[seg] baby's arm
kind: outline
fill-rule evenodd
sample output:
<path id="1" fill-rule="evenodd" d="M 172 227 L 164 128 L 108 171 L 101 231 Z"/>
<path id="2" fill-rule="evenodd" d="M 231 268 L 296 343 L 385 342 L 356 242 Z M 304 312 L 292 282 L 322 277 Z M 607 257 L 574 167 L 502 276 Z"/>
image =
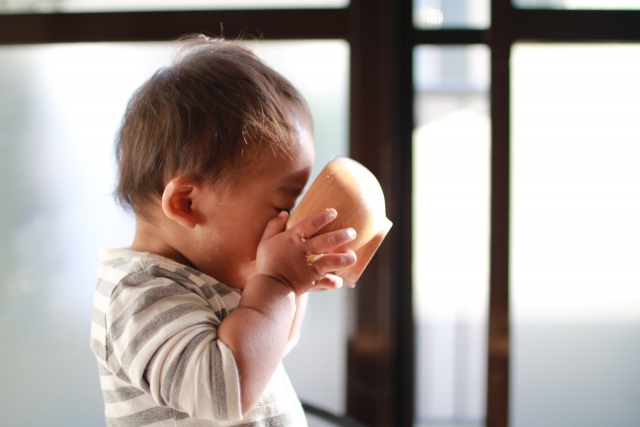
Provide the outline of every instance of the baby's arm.
<path id="1" fill-rule="evenodd" d="M 330 273 L 354 265 L 356 258 L 354 252 L 329 253 L 355 238 L 355 232 L 351 229 L 344 229 L 306 239 L 302 236 L 312 236 L 322 227 L 335 219 L 336 210 L 329 210 L 302 221 L 289 230 L 283 231 L 289 215 L 282 213 L 268 224 L 258 249 L 256 265 L 257 273 L 246 285 L 238 308 L 221 322 L 218 331 L 218 338 L 230 348 L 235 357 L 239 373 L 243 414 L 252 408 L 261 396 L 282 358 L 292 329 L 296 305 L 296 297 L 314 289 L 335 289 L 342 285 L 341 279 Z M 309 265 L 306 257 L 310 254 L 323 254 Z"/>
<path id="2" fill-rule="evenodd" d="M 287 346 L 285 350 L 285 355 L 289 353 L 297 344 L 299 340 L 300 336 L 300 331 L 308 303 L 308 293 L 296 296 L 296 308 L 291 328 L 288 339 Z"/>

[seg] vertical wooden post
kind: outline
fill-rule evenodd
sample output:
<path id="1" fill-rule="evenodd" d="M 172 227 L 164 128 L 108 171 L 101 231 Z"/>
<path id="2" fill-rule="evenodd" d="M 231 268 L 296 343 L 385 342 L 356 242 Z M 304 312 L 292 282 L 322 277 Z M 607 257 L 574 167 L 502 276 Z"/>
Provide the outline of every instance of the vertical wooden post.
<path id="1" fill-rule="evenodd" d="M 350 331 L 348 349 L 347 414 L 372 427 L 413 425 L 413 331 L 411 313 L 411 140 L 412 117 L 411 45 L 408 39 L 411 29 L 411 0 L 352 0 L 349 13 L 349 39 L 351 46 L 351 156 L 369 168 L 379 179 L 386 197 L 388 217 L 394 222 L 394 226 L 352 293 Z"/>
<path id="2" fill-rule="evenodd" d="M 507 427 L 509 418 L 509 239 L 510 215 L 509 211 L 510 199 L 510 72 L 509 63 L 514 34 L 514 11 L 510 0 L 492 0 L 490 40 L 491 50 L 491 107 L 492 129 L 491 226 L 490 263 L 489 336 L 487 407 L 486 427 Z"/>

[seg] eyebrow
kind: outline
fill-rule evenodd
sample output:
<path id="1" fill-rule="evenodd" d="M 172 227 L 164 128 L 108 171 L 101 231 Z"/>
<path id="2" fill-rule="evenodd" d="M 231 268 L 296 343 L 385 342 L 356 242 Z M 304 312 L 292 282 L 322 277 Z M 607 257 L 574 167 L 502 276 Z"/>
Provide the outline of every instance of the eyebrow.
<path id="1" fill-rule="evenodd" d="M 301 171 L 296 171 L 283 177 L 281 181 L 285 184 L 278 188 L 285 190 L 296 191 L 301 192 L 309 182 L 310 175 L 307 179 L 303 179 L 306 175 L 306 171 L 300 170 Z"/>
<path id="2" fill-rule="evenodd" d="M 303 191 L 304 187 L 305 186 L 295 185 L 284 185 L 278 188 L 281 190 L 298 192 L 299 193 L 301 193 Z"/>

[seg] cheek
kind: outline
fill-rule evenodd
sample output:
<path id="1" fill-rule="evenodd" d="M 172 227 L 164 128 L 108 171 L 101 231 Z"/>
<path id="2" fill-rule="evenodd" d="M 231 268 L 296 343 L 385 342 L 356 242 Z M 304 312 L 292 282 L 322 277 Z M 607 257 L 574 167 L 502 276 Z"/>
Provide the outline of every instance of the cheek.
<path id="1" fill-rule="evenodd" d="M 258 246 L 263 235 L 267 224 L 271 218 L 263 220 L 256 218 L 244 224 L 239 224 L 235 232 L 229 237 L 234 241 L 233 245 L 237 248 L 237 251 L 242 253 L 242 259 L 245 261 L 254 261 L 256 256 Z"/>
<path id="2" fill-rule="evenodd" d="M 247 244 L 247 250 L 251 252 L 252 260 L 255 260 L 258 246 L 264 234 L 264 232 L 269 222 L 273 219 L 277 217 L 278 213 L 274 211 L 272 212 L 268 210 L 263 216 L 256 215 L 255 218 L 250 225 L 246 224 L 244 226 L 244 234 Z"/>
<path id="3" fill-rule="evenodd" d="M 224 222 L 224 246 L 232 259 L 236 262 L 244 263 L 254 261 L 257 253 L 257 248 L 266 228 L 267 224 L 278 215 L 278 212 L 266 203 L 251 203 L 251 200 L 242 199 L 244 203 L 240 205 L 242 209 L 228 209 L 226 214 L 224 220 L 219 222 Z M 254 202 L 259 196 L 255 195 Z"/>
<path id="4" fill-rule="evenodd" d="M 254 237 L 255 244 L 256 248 L 260 241 L 269 222 L 276 217 L 277 217 L 277 213 L 273 213 L 268 211 L 266 213 L 260 216 L 256 215 L 251 228 L 251 233 Z"/>

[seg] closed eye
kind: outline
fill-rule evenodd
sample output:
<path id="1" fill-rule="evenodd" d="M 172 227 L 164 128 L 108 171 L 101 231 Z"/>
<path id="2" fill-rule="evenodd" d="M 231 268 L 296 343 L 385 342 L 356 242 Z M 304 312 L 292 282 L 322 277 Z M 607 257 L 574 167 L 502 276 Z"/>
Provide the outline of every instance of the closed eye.
<path id="1" fill-rule="evenodd" d="M 286 211 L 290 216 L 292 211 L 296 207 L 298 199 L 302 192 L 302 187 L 295 185 L 287 185 L 279 188 L 280 196 L 274 204 L 279 211 Z"/>
<path id="2" fill-rule="evenodd" d="M 277 207 L 275 209 L 279 212 L 284 211 L 288 213 L 290 216 L 291 214 L 292 209 L 285 208 L 281 208 Z"/>

